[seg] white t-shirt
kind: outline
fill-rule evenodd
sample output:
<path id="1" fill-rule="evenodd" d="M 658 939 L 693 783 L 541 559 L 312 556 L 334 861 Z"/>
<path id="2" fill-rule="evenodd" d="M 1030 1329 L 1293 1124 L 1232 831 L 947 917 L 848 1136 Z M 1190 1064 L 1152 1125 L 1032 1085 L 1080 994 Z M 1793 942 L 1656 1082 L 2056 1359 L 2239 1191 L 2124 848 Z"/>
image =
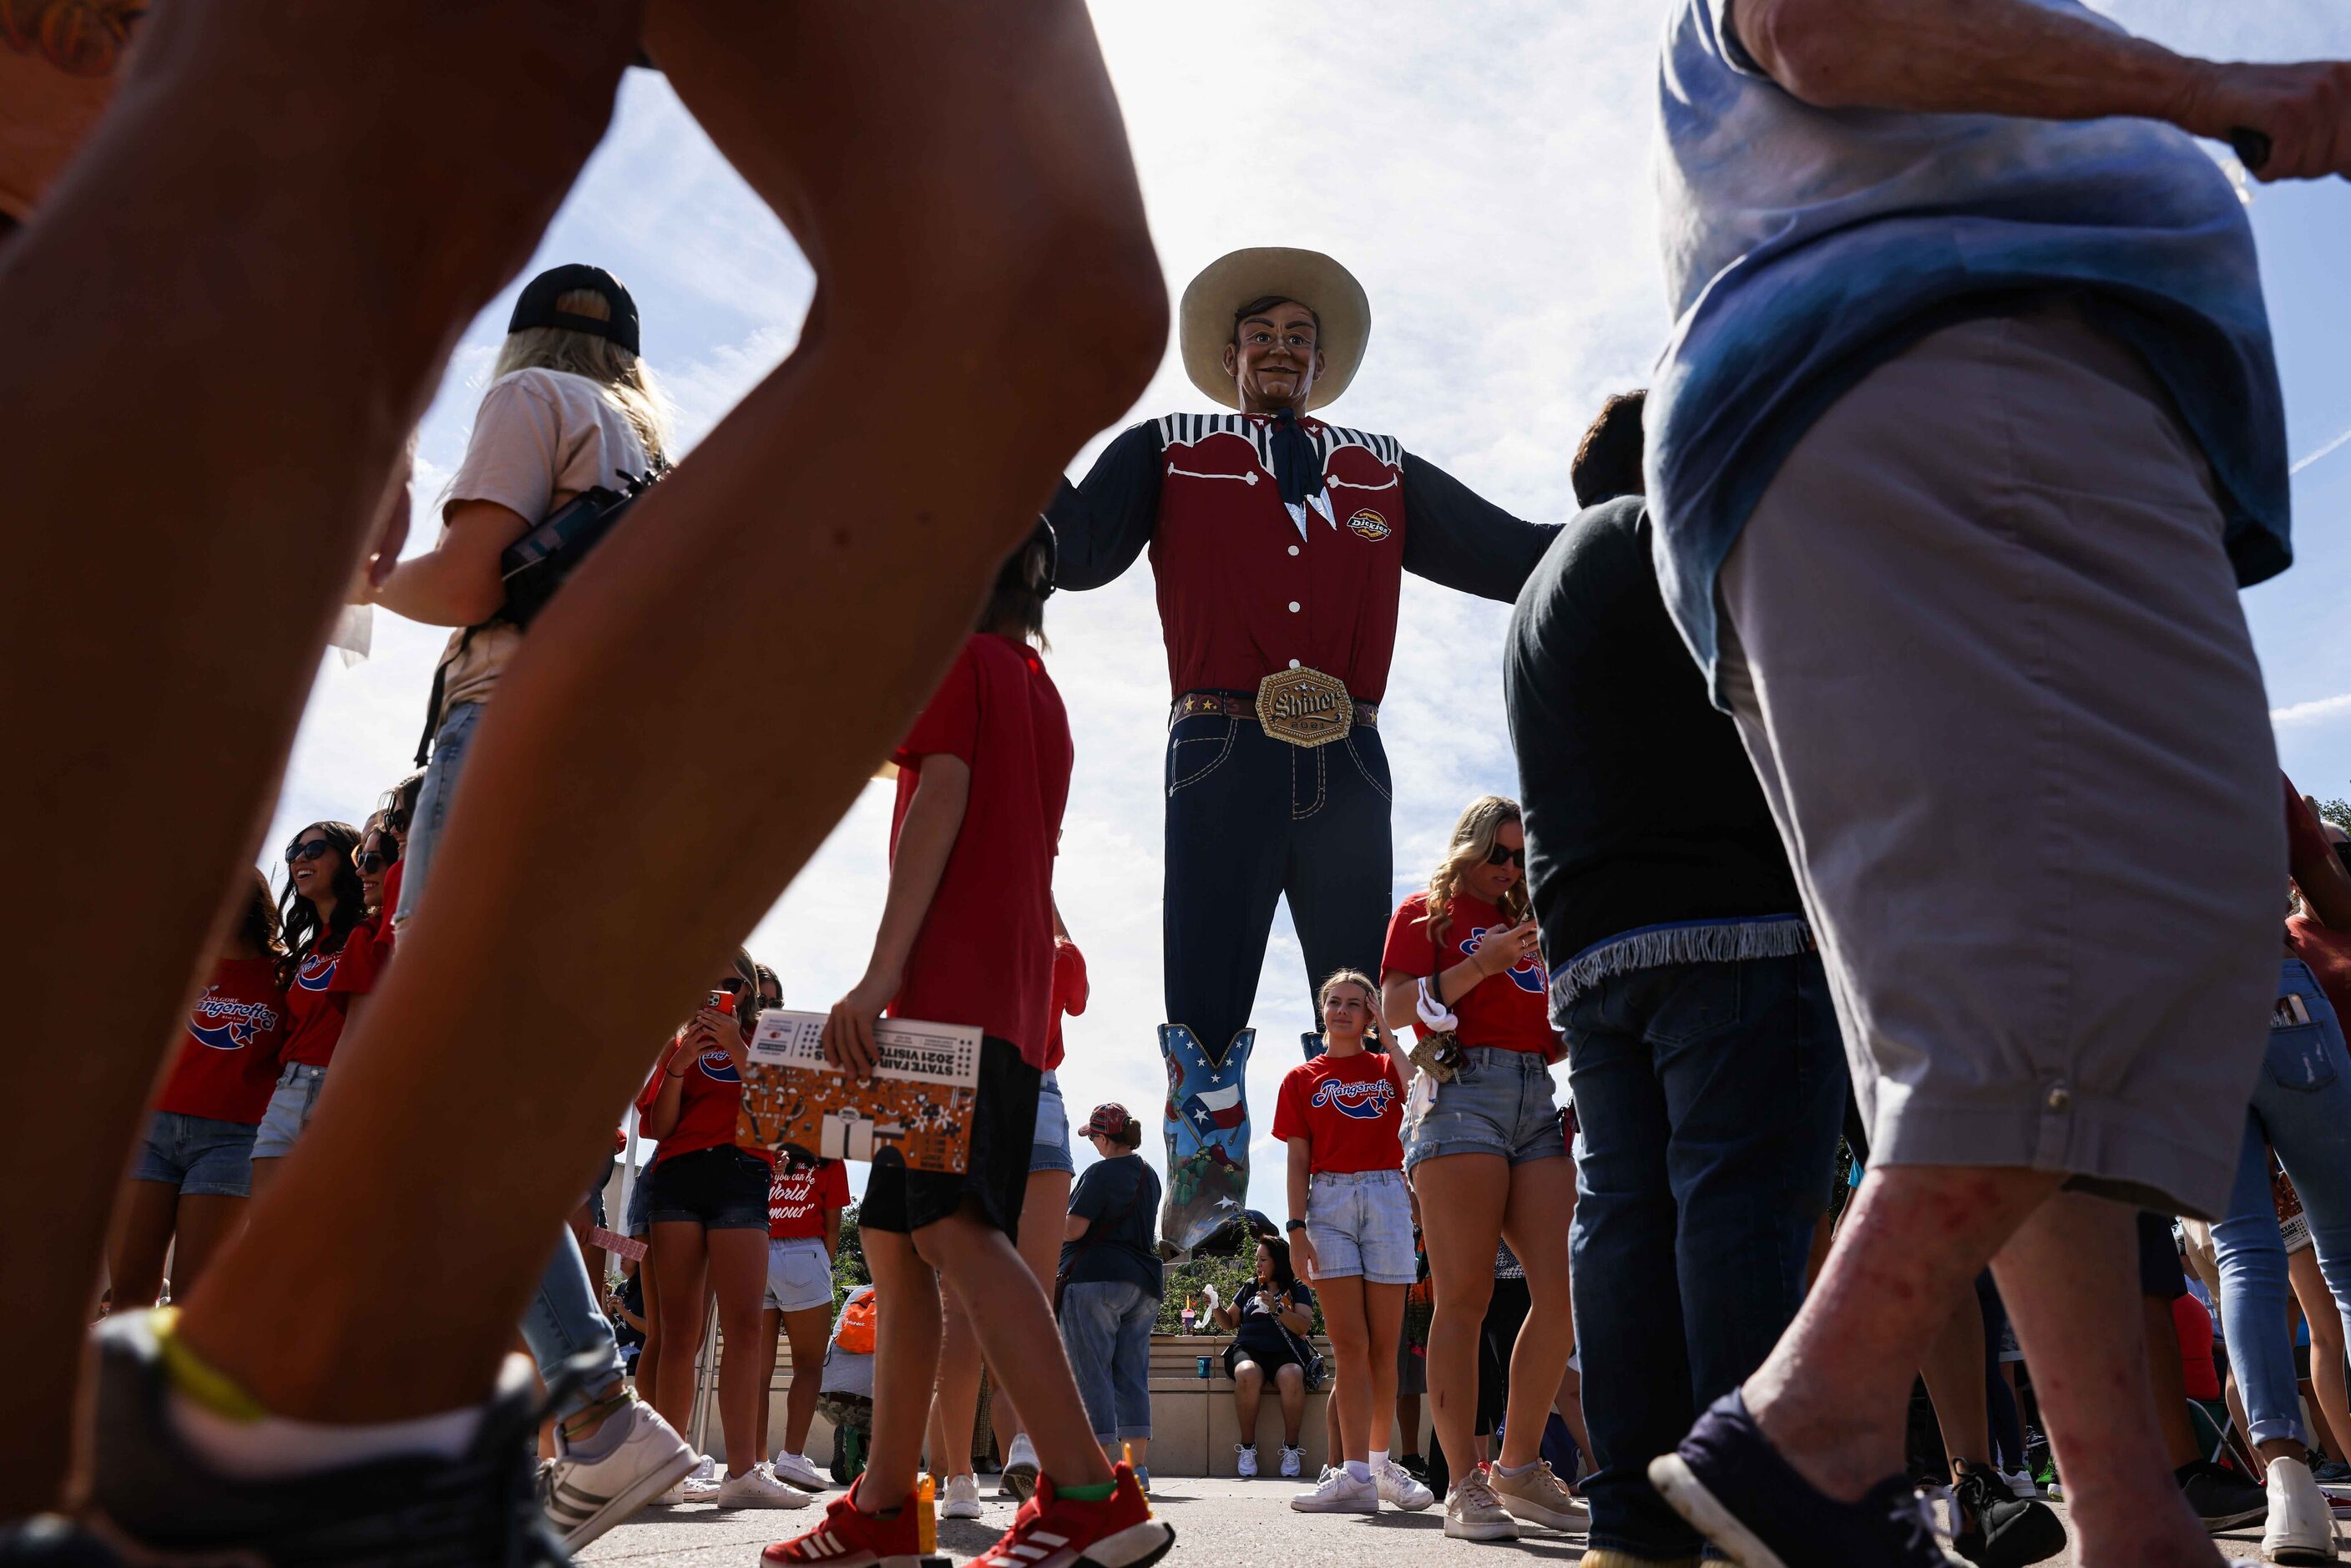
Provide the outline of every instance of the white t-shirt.
<path id="1" fill-rule="evenodd" d="M 566 371 L 526 368 L 501 378 L 489 387 L 477 413 L 465 454 L 448 492 L 444 513 L 465 502 L 487 501 L 506 507 L 534 526 L 572 497 L 598 485 L 617 488 L 622 476 L 643 474 L 650 463 L 641 439 L 621 407 L 595 381 Z M 519 628 L 496 621 L 472 632 L 454 632 L 444 654 L 444 713 L 459 703 L 485 701 L 523 636 Z"/>

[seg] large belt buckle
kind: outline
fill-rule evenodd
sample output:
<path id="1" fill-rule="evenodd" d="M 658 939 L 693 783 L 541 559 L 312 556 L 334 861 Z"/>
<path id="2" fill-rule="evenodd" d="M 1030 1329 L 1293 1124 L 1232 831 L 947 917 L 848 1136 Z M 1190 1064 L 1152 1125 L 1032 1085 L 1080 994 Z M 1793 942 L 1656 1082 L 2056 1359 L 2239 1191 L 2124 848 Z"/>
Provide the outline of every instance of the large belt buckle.
<path id="1" fill-rule="evenodd" d="M 1266 735 L 1301 747 L 1319 747 L 1346 737 L 1353 721 L 1353 701 L 1343 681 L 1320 671 L 1301 667 L 1271 674 L 1261 681 L 1256 700 L 1257 716 Z"/>

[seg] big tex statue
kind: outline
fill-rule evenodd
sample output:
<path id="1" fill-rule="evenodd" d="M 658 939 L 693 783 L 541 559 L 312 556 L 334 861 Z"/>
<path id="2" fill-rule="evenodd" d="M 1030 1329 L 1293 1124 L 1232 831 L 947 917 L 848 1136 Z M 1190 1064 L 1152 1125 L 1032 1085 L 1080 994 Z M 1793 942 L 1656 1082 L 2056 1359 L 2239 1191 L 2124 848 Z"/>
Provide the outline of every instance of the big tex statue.
<path id="1" fill-rule="evenodd" d="M 1364 288 L 1336 260 L 1309 250 L 1258 247 L 1224 256 L 1189 284 L 1179 312 L 1183 362 L 1196 387 L 1234 413 L 1171 414 L 1129 428 L 1108 445 L 1081 486 L 1064 482 L 1047 512 L 1057 538 L 1059 587 L 1083 590 L 1112 582 L 1149 546 L 1173 688 L 1165 774 L 1165 1055 L 1169 1184 L 1161 1234 L 1176 1248 L 1196 1249 L 1239 1218 L 1247 1197 L 1249 1125 L 1245 1076 L 1255 1037 L 1249 1021 L 1278 897 L 1287 897 L 1304 955 L 1308 991 L 1342 967 L 1376 974 L 1392 900 L 1391 779 L 1378 724 L 1395 641 L 1403 571 L 1493 600 L 1511 601 L 1554 532 L 1503 512 L 1388 436 L 1340 427 L 1309 415 L 1343 392 L 1364 354 L 1371 317 Z M 1479 653 L 1463 667 L 1480 670 L 1499 661 Z"/>

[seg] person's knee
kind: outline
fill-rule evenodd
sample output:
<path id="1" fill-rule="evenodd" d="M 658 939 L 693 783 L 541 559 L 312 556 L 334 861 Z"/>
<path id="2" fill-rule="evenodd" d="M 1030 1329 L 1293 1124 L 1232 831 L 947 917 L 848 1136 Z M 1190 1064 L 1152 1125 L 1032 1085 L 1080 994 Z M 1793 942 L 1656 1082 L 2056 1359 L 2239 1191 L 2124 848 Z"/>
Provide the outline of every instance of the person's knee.
<path id="1" fill-rule="evenodd" d="M 1293 1364 L 1285 1365 L 1277 1371 L 1276 1379 L 1279 1388 L 1285 1394 L 1302 1392 L 1304 1381 L 1302 1369 Z"/>

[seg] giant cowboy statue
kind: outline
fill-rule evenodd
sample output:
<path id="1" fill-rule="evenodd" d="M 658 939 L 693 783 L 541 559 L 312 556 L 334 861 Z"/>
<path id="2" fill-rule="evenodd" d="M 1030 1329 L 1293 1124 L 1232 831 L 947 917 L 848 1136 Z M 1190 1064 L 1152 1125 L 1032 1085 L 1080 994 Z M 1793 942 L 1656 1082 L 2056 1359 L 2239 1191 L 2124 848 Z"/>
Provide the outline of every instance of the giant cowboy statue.
<path id="1" fill-rule="evenodd" d="M 1128 429 L 1109 444 L 1081 486 L 1064 483 L 1048 510 L 1057 538 L 1059 587 L 1083 590 L 1110 583 L 1150 547 L 1174 695 L 1166 749 L 1164 926 L 1168 1188 L 1162 1233 L 1174 1247 L 1196 1249 L 1242 1215 L 1248 1186 L 1249 1019 L 1278 897 L 1287 897 L 1304 955 L 1308 991 L 1341 967 L 1376 975 L 1393 895 L 1389 769 L 1377 726 L 1395 636 L 1402 572 L 1506 603 L 1513 599 L 1554 531 L 1510 516 L 1387 436 L 1339 427 L 1308 415 L 1344 392 L 1364 354 L 1371 312 L 1362 286 L 1332 257 L 1299 248 L 1253 248 L 1219 258 L 1186 287 L 1179 313 L 1183 361 L 1195 386 L 1232 413 L 1174 413 Z"/>

